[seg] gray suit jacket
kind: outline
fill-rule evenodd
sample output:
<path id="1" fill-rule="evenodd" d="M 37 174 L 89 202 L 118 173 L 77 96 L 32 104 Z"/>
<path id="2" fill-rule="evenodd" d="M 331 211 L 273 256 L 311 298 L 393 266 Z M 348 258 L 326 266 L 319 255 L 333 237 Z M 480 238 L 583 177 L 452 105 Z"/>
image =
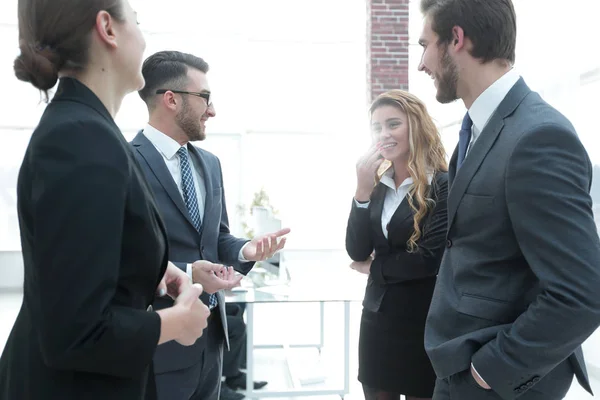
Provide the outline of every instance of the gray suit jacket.
<path id="1" fill-rule="evenodd" d="M 520 79 L 506 96 L 473 146 L 460 170 L 456 171 L 457 150 L 451 160 L 449 175 L 451 184 L 448 200 L 448 224 L 447 243 L 426 325 L 425 346 L 437 374 L 442 379 L 469 368 L 471 362 L 494 391 L 503 399 L 514 399 L 532 387 L 558 365 L 568 359 L 581 385 L 591 393 L 580 344 L 600 325 L 600 244 L 592 212 L 592 201 L 589 194 L 592 176 L 592 166 L 585 150 L 569 121 L 545 102 Z"/>
<path id="2" fill-rule="evenodd" d="M 221 167 L 218 158 L 209 152 L 189 144 L 188 149 L 195 166 L 201 170 L 206 188 L 205 210 L 202 219 L 201 233 L 196 230 L 192 222 L 183 199 L 162 157 L 151 142 L 140 131 L 131 143 L 136 157 L 150 185 L 167 231 L 169 247 L 169 260 L 185 271 L 187 264 L 201 259 L 232 266 L 238 271 L 244 274 L 248 273 L 253 266 L 254 262 L 240 263 L 238 259 L 240 249 L 248 240 L 235 238 L 230 234 L 224 194 Z M 157 348 L 154 360 L 156 373 L 182 369 L 200 362 L 206 339 L 203 335 L 192 347 L 182 346 L 173 341 L 162 345 Z M 226 345 L 229 346 L 225 308 L 225 299 L 222 292 L 218 292 L 219 308 Z M 154 306 L 157 309 L 173 306 L 173 301 L 167 298 L 156 299 Z M 202 293 L 201 298 L 208 305 L 208 294 Z"/>

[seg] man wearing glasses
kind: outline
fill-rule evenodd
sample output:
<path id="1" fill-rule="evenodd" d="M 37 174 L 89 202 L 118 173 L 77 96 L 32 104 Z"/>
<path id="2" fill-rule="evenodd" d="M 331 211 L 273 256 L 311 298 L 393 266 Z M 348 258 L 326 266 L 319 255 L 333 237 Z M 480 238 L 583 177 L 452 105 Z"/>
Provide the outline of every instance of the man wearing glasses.
<path id="1" fill-rule="evenodd" d="M 216 115 L 211 99 L 207 78 L 208 64 L 198 56 L 174 51 L 163 51 L 150 56 L 144 63 L 142 70 L 146 85 L 139 93 L 149 110 L 149 123 L 130 143 L 152 190 L 168 232 L 170 261 L 186 272 L 194 282 L 201 283 L 205 289 L 201 298 L 212 311 L 205 333 L 193 346 L 185 347 L 171 341 L 158 347 L 154 359 L 154 369 L 159 400 L 213 400 L 219 398 L 222 367 L 223 345 L 229 347 L 223 290 L 238 285 L 242 276 L 235 276 L 233 268 L 243 274 L 248 273 L 256 261 L 268 259 L 285 245 L 286 229 L 250 240 L 238 239 L 230 234 L 224 195 L 220 160 L 211 153 L 194 146 L 189 142 L 205 140 L 205 122 Z M 173 301 L 169 298 L 158 298 L 153 306 L 157 309 L 168 307 Z M 240 394 L 233 392 L 226 400 L 244 398 Z"/>

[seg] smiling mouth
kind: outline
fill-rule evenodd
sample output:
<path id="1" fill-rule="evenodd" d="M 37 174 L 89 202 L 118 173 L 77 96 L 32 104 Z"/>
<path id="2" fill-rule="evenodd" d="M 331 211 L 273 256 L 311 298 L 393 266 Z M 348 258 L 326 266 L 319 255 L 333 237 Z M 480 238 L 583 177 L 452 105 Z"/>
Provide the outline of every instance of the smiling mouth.
<path id="1" fill-rule="evenodd" d="M 396 146 L 396 143 L 389 143 L 391 144 L 387 144 L 380 147 L 381 150 L 389 149 L 390 148 Z"/>

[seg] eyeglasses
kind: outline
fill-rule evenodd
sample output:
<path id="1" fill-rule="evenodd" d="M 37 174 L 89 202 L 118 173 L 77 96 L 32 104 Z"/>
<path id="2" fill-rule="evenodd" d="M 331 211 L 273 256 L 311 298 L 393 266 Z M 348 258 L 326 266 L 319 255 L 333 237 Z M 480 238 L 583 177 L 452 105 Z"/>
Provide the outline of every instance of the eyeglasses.
<path id="1" fill-rule="evenodd" d="M 174 93 L 191 95 L 203 98 L 206 100 L 207 106 L 211 106 L 212 104 L 210 100 L 211 93 L 209 92 L 193 92 L 177 90 L 163 89 L 158 89 L 155 94 L 163 94 L 167 92 L 168 91 L 170 91 Z"/>

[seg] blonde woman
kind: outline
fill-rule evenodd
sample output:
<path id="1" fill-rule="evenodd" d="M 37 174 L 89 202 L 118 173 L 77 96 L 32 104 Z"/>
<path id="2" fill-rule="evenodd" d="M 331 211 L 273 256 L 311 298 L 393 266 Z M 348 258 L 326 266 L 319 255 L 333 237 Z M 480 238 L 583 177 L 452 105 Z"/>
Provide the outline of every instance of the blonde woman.
<path id="1" fill-rule="evenodd" d="M 397 400 L 404 394 L 408 400 L 432 398 L 435 381 L 435 374 L 424 349 L 424 326 L 445 244 L 447 221 L 446 205 L 448 188 L 446 155 L 438 132 L 423 103 L 412 94 L 399 90 L 393 90 L 378 96 L 370 108 L 373 145 L 357 164 L 357 186 L 347 227 L 346 248 L 349 255 L 354 261 L 350 267 L 369 275 L 363 306 L 359 344 L 359 380 L 363 385 L 366 400 Z"/>

